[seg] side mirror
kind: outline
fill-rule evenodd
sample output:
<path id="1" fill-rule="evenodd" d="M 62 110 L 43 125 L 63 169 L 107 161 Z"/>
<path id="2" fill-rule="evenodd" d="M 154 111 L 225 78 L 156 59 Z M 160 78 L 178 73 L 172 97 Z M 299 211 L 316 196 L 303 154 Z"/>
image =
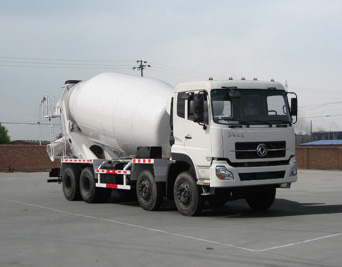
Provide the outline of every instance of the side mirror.
<path id="1" fill-rule="evenodd" d="M 291 104 L 290 115 L 293 116 L 297 116 L 298 110 L 298 103 L 297 98 L 292 98 L 291 100 Z"/>
<path id="2" fill-rule="evenodd" d="M 204 95 L 202 94 L 195 94 L 194 97 L 194 122 L 200 123 L 204 123 Z"/>

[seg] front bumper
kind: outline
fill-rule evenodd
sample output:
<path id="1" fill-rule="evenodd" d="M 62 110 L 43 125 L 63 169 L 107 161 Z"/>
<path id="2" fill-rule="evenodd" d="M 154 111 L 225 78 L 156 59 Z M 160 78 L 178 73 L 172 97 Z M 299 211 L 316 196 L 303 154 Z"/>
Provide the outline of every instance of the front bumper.
<path id="1" fill-rule="evenodd" d="M 213 161 L 209 171 L 210 175 L 209 181 L 206 179 L 201 180 L 206 183 L 209 183 L 211 188 L 227 188 L 231 187 L 252 186 L 262 185 L 283 184 L 289 184 L 297 181 L 297 165 L 296 160 L 293 156 L 287 165 L 272 166 L 256 167 L 233 167 L 229 165 L 226 161 L 221 161 L 215 160 Z M 222 180 L 217 177 L 216 167 L 224 167 L 231 173 L 233 178 L 228 180 Z M 204 184 L 201 181 L 200 184 Z"/>

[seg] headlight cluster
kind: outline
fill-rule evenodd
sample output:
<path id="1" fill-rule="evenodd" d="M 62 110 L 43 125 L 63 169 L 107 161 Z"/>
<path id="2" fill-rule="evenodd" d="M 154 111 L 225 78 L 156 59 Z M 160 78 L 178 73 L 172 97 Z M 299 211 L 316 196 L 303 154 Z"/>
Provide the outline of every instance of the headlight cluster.
<path id="1" fill-rule="evenodd" d="M 217 175 L 218 179 L 223 180 L 234 180 L 234 176 L 232 172 L 228 171 L 226 167 L 222 166 L 217 166 L 216 169 L 216 177 Z"/>
<path id="2" fill-rule="evenodd" d="M 291 169 L 290 173 L 290 177 L 293 176 L 297 176 L 297 163 L 294 163 L 294 164 Z"/>

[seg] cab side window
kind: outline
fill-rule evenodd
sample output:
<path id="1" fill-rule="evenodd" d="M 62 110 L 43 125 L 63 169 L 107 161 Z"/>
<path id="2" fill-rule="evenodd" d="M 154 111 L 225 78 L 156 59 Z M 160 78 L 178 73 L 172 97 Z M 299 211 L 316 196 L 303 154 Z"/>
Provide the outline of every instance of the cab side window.
<path id="1" fill-rule="evenodd" d="M 177 99 L 177 116 L 183 118 L 185 118 L 185 102 L 186 98 L 185 100 L 186 93 L 179 93 Z"/>

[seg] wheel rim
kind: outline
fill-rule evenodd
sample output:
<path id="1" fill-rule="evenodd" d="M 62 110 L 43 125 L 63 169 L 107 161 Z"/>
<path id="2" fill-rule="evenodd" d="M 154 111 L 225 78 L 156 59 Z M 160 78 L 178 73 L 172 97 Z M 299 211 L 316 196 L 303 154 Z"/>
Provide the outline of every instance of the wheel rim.
<path id="1" fill-rule="evenodd" d="M 148 201 L 150 198 L 151 194 L 151 190 L 150 183 L 146 180 L 145 179 L 139 184 L 138 189 L 138 191 L 140 196 L 144 201 Z"/>
<path id="2" fill-rule="evenodd" d="M 186 206 L 190 203 L 191 197 L 191 192 L 189 184 L 185 183 L 183 183 L 178 187 L 177 192 L 177 198 L 179 202 L 185 206 Z"/>

